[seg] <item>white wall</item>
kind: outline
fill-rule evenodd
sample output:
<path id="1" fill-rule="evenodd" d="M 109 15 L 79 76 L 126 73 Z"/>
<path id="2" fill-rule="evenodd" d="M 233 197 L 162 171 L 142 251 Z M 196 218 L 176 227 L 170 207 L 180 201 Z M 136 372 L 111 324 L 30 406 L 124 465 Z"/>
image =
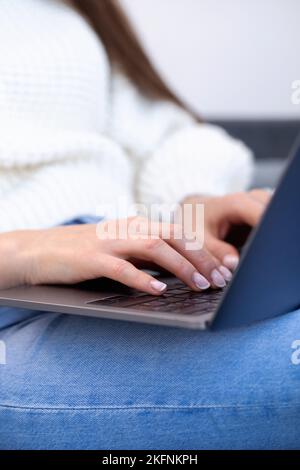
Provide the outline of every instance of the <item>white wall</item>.
<path id="1" fill-rule="evenodd" d="M 137 27 L 158 67 L 178 93 L 208 117 L 249 118 L 300 118 L 300 105 L 291 104 L 291 83 L 300 77 L 300 0 L 123 0 Z"/>

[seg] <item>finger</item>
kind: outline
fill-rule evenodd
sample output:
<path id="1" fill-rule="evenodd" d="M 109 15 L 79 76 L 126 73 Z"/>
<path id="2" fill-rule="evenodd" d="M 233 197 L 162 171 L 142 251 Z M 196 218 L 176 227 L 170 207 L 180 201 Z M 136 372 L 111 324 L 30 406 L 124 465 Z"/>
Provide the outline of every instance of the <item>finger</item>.
<path id="1" fill-rule="evenodd" d="M 116 242 L 114 248 L 115 252 L 121 255 L 140 257 L 149 261 L 157 262 L 155 263 L 171 272 L 180 279 L 192 288 L 199 290 L 208 288 L 210 283 L 214 287 L 222 288 L 226 285 L 226 281 L 219 270 L 216 261 L 205 249 L 189 250 L 186 248 L 191 241 L 186 239 L 180 226 L 174 224 L 160 223 L 155 221 L 136 218 L 130 222 L 129 231 L 131 239 Z M 194 268 L 191 282 L 191 263 Z M 171 251 L 166 248 L 169 244 L 172 249 Z M 186 261 L 190 261 L 189 265 L 185 266 Z M 164 239 L 166 247 L 161 244 Z M 145 254 L 151 251 L 151 256 Z M 178 269 L 178 264 L 181 264 L 181 269 Z M 146 251 L 143 243 L 146 242 Z M 158 252 L 163 257 L 157 256 Z"/>
<path id="2" fill-rule="evenodd" d="M 171 239 L 167 242 L 173 247 L 188 260 L 194 265 L 198 272 L 200 272 L 211 283 L 213 287 L 221 288 L 226 286 L 226 280 L 223 274 L 220 270 L 220 264 L 216 258 L 205 248 L 197 249 L 188 249 L 187 247 L 190 242 L 183 238 L 184 239 Z"/>
<path id="3" fill-rule="evenodd" d="M 253 197 L 250 196 L 246 193 L 241 193 L 239 194 L 231 195 L 224 197 L 223 216 L 230 222 L 234 224 L 246 224 L 252 227 L 256 226 L 260 220 L 263 214 L 266 206 Z"/>
<path id="4" fill-rule="evenodd" d="M 228 243 L 218 239 L 212 237 L 207 240 L 207 246 L 209 250 L 220 262 L 223 265 L 231 271 L 233 271 L 237 268 L 239 261 L 239 254 L 236 248 Z M 231 280 L 225 278 L 227 280 Z"/>
<path id="5" fill-rule="evenodd" d="M 221 288 L 226 286 L 226 280 L 223 273 L 219 269 L 220 264 L 216 258 L 208 251 L 202 247 L 195 249 L 195 247 L 199 246 L 199 241 L 195 239 L 188 239 L 183 229 L 183 227 L 177 224 L 168 224 L 160 223 L 160 235 L 167 243 L 192 264 L 201 275 L 214 287 Z M 225 275 L 230 276 L 227 270 Z"/>
<path id="6" fill-rule="evenodd" d="M 190 233 L 188 238 L 182 226 L 173 224 L 171 227 L 171 235 L 164 240 L 186 259 L 190 261 L 197 270 L 202 275 L 211 283 L 212 287 L 223 288 L 226 284 L 226 279 L 220 269 L 220 264 L 216 258 L 207 250 L 200 245 L 200 240 L 190 239 Z M 163 238 L 165 233 L 162 229 L 161 235 Z M 230 276 L 230 272 L 226 271 L 226 276 Z M 161 224 L 161 227 L 165 228 L 165 224 Z"/>
<path id="7" fill-rule="evenodd" d="M 162 239 L 148 239 L 148 240 L 129 242 L 128 246 L 130 255 L 152 262 L 173 274 L 194 290 L 203 290 L 209 288 L 211 284 L 210 280 L 206 278 L 198 272 L 194 265 Z"/>
<path id="8" fill-rule="evenodd" d="M 155 295 L 160 295 L 166 290 L 167 286 L 166 284 L 159 281 L 152 276 L 136 268 L 129 261 L 111 256 L 104 256 L 102 255 L 96 268 L 96 272 L 98 269 L 98 275 L 106 277 L 119 282 L 129 287 Z"/>
<path id="9" fill-rule="evenodd" d="M 249 196 L 260 202 L 266 206 L 270 201 L 273 195 L 271 191 L 263 190 L 259 189 L 255 189 L 248 192 Z"/>

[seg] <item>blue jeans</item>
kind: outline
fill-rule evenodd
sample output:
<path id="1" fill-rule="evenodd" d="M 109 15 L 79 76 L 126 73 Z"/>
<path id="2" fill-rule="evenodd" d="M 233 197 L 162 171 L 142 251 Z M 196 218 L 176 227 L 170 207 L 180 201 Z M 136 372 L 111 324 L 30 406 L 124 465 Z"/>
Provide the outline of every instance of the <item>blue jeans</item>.
<path id="1" fill-rule="evenodd" d="M 300 367 L 291 362 L 291 343 L 300 336 L 300 311 L 245 329 L 218 333 L 202 332 L 55 314 L 2 309 L 0 337 L 6 343 L 6 365 L 0 365 L 0 449 L 7 449 L 263 449 L 300 448 Z"/>
<path id="2" fill-rule="evenodd" d="M 300 449 L 300 367 L 292 363 L 292 342 L 300 337 L 300 311 L 245 328 L 215 333 L 195 331 L 73 316 L 2 308 L 0 312 L 0 339 L 6 346 L 6 365 L 0 365 L 0 449 L 7 449 L 283 449 Z"/>

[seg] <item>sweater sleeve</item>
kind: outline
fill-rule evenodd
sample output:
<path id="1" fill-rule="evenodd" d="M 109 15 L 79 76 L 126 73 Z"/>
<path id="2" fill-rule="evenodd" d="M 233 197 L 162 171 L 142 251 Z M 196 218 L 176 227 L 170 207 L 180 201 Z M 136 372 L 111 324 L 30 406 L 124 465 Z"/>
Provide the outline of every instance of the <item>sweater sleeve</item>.
<path id="1" fill-rule="evenodd" d="M 22 229 L 41 229 L 57 225 L 82 215 L 96 215 L 113 218 L 126 216 L 128 209 L 132 203 L 132 186 L 131 167 L 124 151 L 116 144 L 108 139 L 99 137 L 98 142 L 95 140 L 94 156 L 92 152 L 87 156 L 83 150 L 77 155 L 70 150 L 69 158 L 64 160 L 57 160 L 19 170 L 20 176 L 19 181 L 14 173 L 14 190 L 8 192 L 0 202 L 0 232 Z M 2 169 L 3 175 L 6 171 L 8 179 L 10 174 L 10 168 Z M 121 212 L 123 207 L 124 213 Z"/>
<path id="2" fill-rule="evenodd" d="M 184 197 L 194 194 L 222 195 L 227 193 L 246 189 L 251 182 L 253 167 L 253 154 L 242 142 L 231 137 L 221 128 L 213 125 L 196 122 L 190 114 L 172 103 L 164 101 L 152 101 L 141 95 L 135 87 L 123 76 L 118 72 L 114 72 L 112 95 L 112 109 L 109 134 L 124 147 L 133 160 L 136 172 L 135 179 L 135 191 L 136 199 L 141 203 L 164 203 L 171 204 L 181 201 Z"/>

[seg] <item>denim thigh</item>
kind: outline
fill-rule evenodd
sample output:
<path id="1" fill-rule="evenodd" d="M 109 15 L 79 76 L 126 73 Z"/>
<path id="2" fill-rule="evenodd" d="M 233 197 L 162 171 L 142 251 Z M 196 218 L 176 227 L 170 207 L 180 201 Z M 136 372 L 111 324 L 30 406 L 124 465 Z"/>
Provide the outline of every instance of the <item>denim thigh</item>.
<path id="1" fill-rule="evenodd" d="M 300 337 L 300 312 L 296 312 L 246 328 L 216 333 L 195 331 L 74 316 L 7 309 L 1 309 L 0 316 L 2 320 L 0 339 L 6 350 L 6 364 L 0 365 L 0 449 L 236 449 L 299 448 L 300 404 L 300 367 L 292 362 L 292 342 Z"/>

